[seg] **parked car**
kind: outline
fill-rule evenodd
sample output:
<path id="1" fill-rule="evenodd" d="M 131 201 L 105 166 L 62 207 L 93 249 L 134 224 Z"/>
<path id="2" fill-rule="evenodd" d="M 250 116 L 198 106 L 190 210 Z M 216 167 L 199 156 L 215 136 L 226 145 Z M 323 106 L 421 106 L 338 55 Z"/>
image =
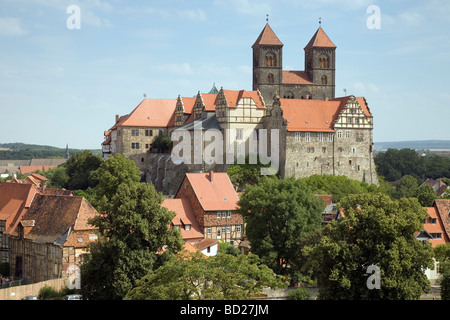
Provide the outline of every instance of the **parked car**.
<path id="1" fill-rule="evenodd" d="M 82 300 L 82 295 L 80 294 L 68 294 L 70 295 L 66 295 L 64 299 L 65 300 Z"/>
<path id="2" fill-rule="evenodd" d="M 37 296 L 26 296 L 21 299 L 23 300 L 38 300 Z"/>

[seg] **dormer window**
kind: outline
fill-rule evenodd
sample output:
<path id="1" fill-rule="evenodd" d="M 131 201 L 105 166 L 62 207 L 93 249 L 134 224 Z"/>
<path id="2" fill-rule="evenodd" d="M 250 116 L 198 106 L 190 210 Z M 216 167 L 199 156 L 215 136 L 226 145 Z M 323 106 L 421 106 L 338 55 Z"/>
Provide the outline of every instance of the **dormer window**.
<path id="1" fill-rule="evenodd" d="M 186 224 L 185 226 L 185 230 L 189 231 L 190 229 L 191 231 L 191 225 L 190 224 Z"/>

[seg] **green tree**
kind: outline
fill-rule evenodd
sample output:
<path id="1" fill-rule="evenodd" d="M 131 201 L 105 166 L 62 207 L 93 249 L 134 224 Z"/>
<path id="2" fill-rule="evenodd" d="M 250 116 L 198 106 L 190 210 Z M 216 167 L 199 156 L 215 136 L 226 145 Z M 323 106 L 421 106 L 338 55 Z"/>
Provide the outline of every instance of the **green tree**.
<path id="1" fill-rule="evenodd" d="M 102 158 L 97 155 L 92 154 L 92 151 L 86 150 L 70 157 L 63 165 L 66 170 L 66 174 L 68 175 L 67 188 L 71 190 L 85 190 L 89 187 L 93 187 L 93 183 L 91 179 L 91 173 L 99 168 L 103 161 Z"/>
<path id="2" fill-rule="evenodd" d="M 140 181 L 140 171 L 133 161 L 120 154 L 115 155 L 117 156 L 110 156 L 101 164 L 97 170 L 92 173 L 91 179 L 95 181 L 95 186 L 93 189 L 95 196 L 93 203 L 99 211 L 109 212 L 110 201 L 117 191 L 120 184 L 132 184 Z"/>
<path id="3" fill-rule="evenodd" d="M 111 198 L 110 211 L 92 219 L 91 223 L 99 229 L 99 240 L 90 246 L 90 250 L 81 269 L 82 273 L 82 294 L 90 299 L 121 299 L 135 286 L 136 281 L 163 264 L 172 253 L 182 249 L 182 240 L 178 230 L 168 227 L 175 214 L 160 205 L 163 199 L 161 194 L 156 192 L 152 184 L 135 182 L 129 184 L 123 183 L 118 186 L 117 191 Z"/>
<path id="4" fill-rule="evenodd" d="M 336 203 L 342 198 L 347 195 L 352 194 L 356 194 L 370 192 L 377 192 L 378 190 L 377 186 L 373 184 L 370 185 L 366 183 L 351 179 L 345 176 L 327 175 L 313 175 L 303 179 L 306 183 L 309 188 L 313 191 L 320 194 L 329 194 L 333 195 L 333 199 Z"/>
<path id="5" fill-rule="evenodd" d="M 168 136 L 167 136 L 160 134 L 153 140 L 152 144 L 152 148 L 158 150 L 156 151 L 161 152 L 163 153 L 171 149 L 173 144 L 171 138 Z"/>
<path id="6" fill-rule="evenodd" d="M 435 259 L 439 262 L 439 272 L 441 275 L 440 283 L 441 289 L 441 299 L 446 300 L 450 300 L 450 243 L 438 245 L 434 248 Z"/>
<path id="7" fill-rule="evenodd" d="M 397 199 L 404 198 L 409 198 L 416 197 L 418 190 L 418 182 L 416 178 L 412 176 L 408 175 L 404 176 L 396 183 L 394 185 L 393 197 Z"/>
<path id="8" fill-rule="evenodd" d="M 275 288 L 286 286 L 280 277 L 275 277 L 272 270 L 260 262 L 256 255 L 240 255 L 236 256 L 221 253 L 207 258 L 199 252 L 181 255 L 175 255 L 166 263 L 154 272 L 147 275 L 140 280 L 135 288 L 127 295 L 126 299 L 135 300 L 151 300 L 155 299 L 162 300 L 215 300 L 248 299 L 255 295 L 259 294 L 264 286 Z"/>
<path id="9" fill-rule="evenodd" d="M 308 271 L 317 281 L 320 299 L 418 299 L 422 293 L 430 288 L 429 282 L 423 270 L 427 268 L 433 268 L 432 251 L 431 246 L 416 240 L 414 236 L 415 232 L 423 230 L 423 221 L 426 217 L 426 212 L 415 198 L 403 198 L 399 200 L 394 200 L 384 194 L 362 194 L 358 195 L 350 195 L 341 200 L 338 207 L 343 208 L 345 218 L 339 221 L 332 221 L 323 230 L 323 235 L 317 245 L 306 247 L 302 250 L 307 260 L 303 271 Z M 374 278 L 380 280 L 380 288 L 372 287 Z M 379 267 L 379 274 L 374 273 L 375 269 Z M 374 270 L 370 270 L 369 266 L 374 266 Z"/>
<path id="10" fill-rule="evenodd" d="M 424 184 L 418 188 L 415 196 L 423 207 L 430 207 L 432 206 L 434 201 L 437 197 L 436 194 L 431 186 L 427 184 Z"/>
<path id="11" fill-rule="evenodd" d="M 253 185 L 257 183 L 262 176 L 261 173 L 261 168 L 266 168 L 270 167 L 270 163 L 266 165 L 261 164 L 259 157 L 258 155 L 257 159 L 255 164 L 250 164 L 249 156 L 247 156 L 244 164 L 236 164 L 238 163 L 232 165 L 227 169 L 227 173 L 232 183 L 237 186 L 237 191 L 243 191 L 247 185 Z"/>
<path id="12" fill-rule="evenodd" d="M 68 188 L 68 184 L 69 178 L 68 173 L 67 175 L 65 166 L 61 165 L 56 168 L 50 168 L 50 169 L 46 171 L 38 172 L 40 174 L 44 176 L 48 179 L 49 179 L 49 184 L 48 182 L 47 187 L 59 189 L 62 188 Z"/>
<path id="13" fill-rule="evenodd" d="M 246 235 L 251 244 L 252 252 L 257 255 L 270 267 L 277 273 L 288 273 L 289 265 L 299 248 L 299 242 L 301 238 L 317 229 L 321 226 L 323 206 L 323 201 L 319 199 L 310 191 L 302 180 L 293 178 L 283 179 L 263 177 L 257 185 L 247 187 L 239 201 L 239 211 L 242 215 L 246 224 Z"/>

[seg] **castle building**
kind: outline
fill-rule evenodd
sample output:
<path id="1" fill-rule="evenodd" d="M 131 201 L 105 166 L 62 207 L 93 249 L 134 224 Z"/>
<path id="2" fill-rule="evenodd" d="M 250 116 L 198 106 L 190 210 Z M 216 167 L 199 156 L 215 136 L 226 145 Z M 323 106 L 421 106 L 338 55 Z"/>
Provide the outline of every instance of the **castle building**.
<path id="1" fill-rule="evenodd" d="M 316 174 L 344 175 L 350 178 L 372 184 L 379 184 L 372 155 L 373 129 L 373 117 L 365 98 L 352 96 L 335 97 L 335 53 L 336 47 L 320 26 L 305 48 L 305 71 L 290 71 L 282 69 L 282 43 L 267 23 L 253 46 L 253 90 L 217 90 L 215 86 L 207 93 L 198 92 L 195 96 L 164 100 L 158 99 L 144 99 L 130 114 L 120 117 L 116 115 L 116 122 L 105 134 L 105 140 L 102 145 L 104 157 L 121 153 L 133 159 L 142 172 L 145 181 L 152 182 L 157 190 L 173 195 L 178 189 L 186 172 L 204 171 L 225 172 L 230 165 L 227 157 L 231 154 L 234 160 L 243 159 L 250 153 L 258 153 L 261 140 L 267 138 L 259 133 L 265 128 L 268 136 L 272 130 L 278 133 L 278 150 L 268 151 L 267 155 L 276 153 L 279 159 L 278 172 L 281 177 L 306 177 Z M 182 140 L 192 144 L 188 157 L 192 161 L 179 163 L 173 160 L 173 153 L 162 153 L 151 146 L 156 133 L 172 137 L 174 150 Z M 208 150 L 213 140 L 204 138 L 206 133 L 220 134 L 223 145 L 222 151 Z M 200 151 L 212 154 L 214 161 L 207 161 L 203 158 L 195 159 Z M 272 140 L 268 138 L 266 151 L 272 149 Z"/>

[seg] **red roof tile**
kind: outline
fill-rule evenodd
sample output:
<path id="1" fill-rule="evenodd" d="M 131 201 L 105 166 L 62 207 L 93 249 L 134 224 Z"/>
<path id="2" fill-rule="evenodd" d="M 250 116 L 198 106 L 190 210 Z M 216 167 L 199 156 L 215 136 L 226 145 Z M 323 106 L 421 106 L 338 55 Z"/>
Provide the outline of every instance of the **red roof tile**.
<path id="1" fill-rule="evenodd" d="M 449 239 L 446 232 L 444 227 L 443 226 L 441 219 L 439 216 L 437 208 L 435 206 L 431 207 L 426 207 L 427 212 L 430 218 L 436 219 L 436 223 L 432 223 L 427 219 L 426 223 L 424 225 L 424 229 L 429 233 L 440 233 L 442 234 L 442 238 L 438 239 L 430 239 L 430 242 L 433 247 L 439 244 L 444 244 L 450 241 L 449 240 Z"/>
<path id="2" fill-rule="evenodd" d="M 328 100 L 316 100 L 294 99 L 280 99 L 281 107 L 283 111 L 283 117 L 288 121 L 287 126 L 288 131 L 322 132 L 334 132 L 333 123 L 347 103 L 349 96 L 345 97 Z M 361 107 L 365 115 L 371 118 L 372 116 L 365 100 L 363 97 L 356 97 L 356 100 Z"/>
<path id="3" fill-rule="evenodd" d="M 203 238 L 203 233 L 202 233 L 198 222 L 193 212 L 191 204 L 188 199 L 165 199 L 162 204 L 162 206 L 176 213 L 176 216 L 172 220 L 173 225 L 178 226 L 182 236 L 183 240 L 189 240 L 194 239 Z M 190 230 L 186 230 L 182 225 L 190 224 L 191 226 Z"/>
<path id="4" fill-rule="evenodd" d="M 336 47 L 326 34 L 320 26 L 309 42 L 306 46 L 305 49 L 312 47 L 325 47 L 336 48 Z"/>
<path id="5" fill-rule="evenodd" d="M 239 199 L 229 178 L 226 172 L 213 172 L 211 181 L 211 173 L 185 173 L 204 211 L 231 210 L 236 210 Z"/>
<path id="6" fill-rule="evenodd" d="M 145 99 L 129 114 L 121 117 L 111 129 L 114 129 L 118 126 L 152 127 L 167 127 L 173 117 L 176 105 L 176 99 Z"/>
<path id="7" fill-rule="evenodd" d="M 305 71 L 293 71 L 283 70 L 282 73 L 282 79 L 284 84 L 312 84 L 312 82 L 310 79 L 309 74 Z"/>
<path id="8" fill-rule="evenodd" d="M 251 48 L 261 45 L 270 45 L 283 46 L 283 44 L 278 38 L 268 23 L 267 23 L 263 29 L 259 36 Z"/>

